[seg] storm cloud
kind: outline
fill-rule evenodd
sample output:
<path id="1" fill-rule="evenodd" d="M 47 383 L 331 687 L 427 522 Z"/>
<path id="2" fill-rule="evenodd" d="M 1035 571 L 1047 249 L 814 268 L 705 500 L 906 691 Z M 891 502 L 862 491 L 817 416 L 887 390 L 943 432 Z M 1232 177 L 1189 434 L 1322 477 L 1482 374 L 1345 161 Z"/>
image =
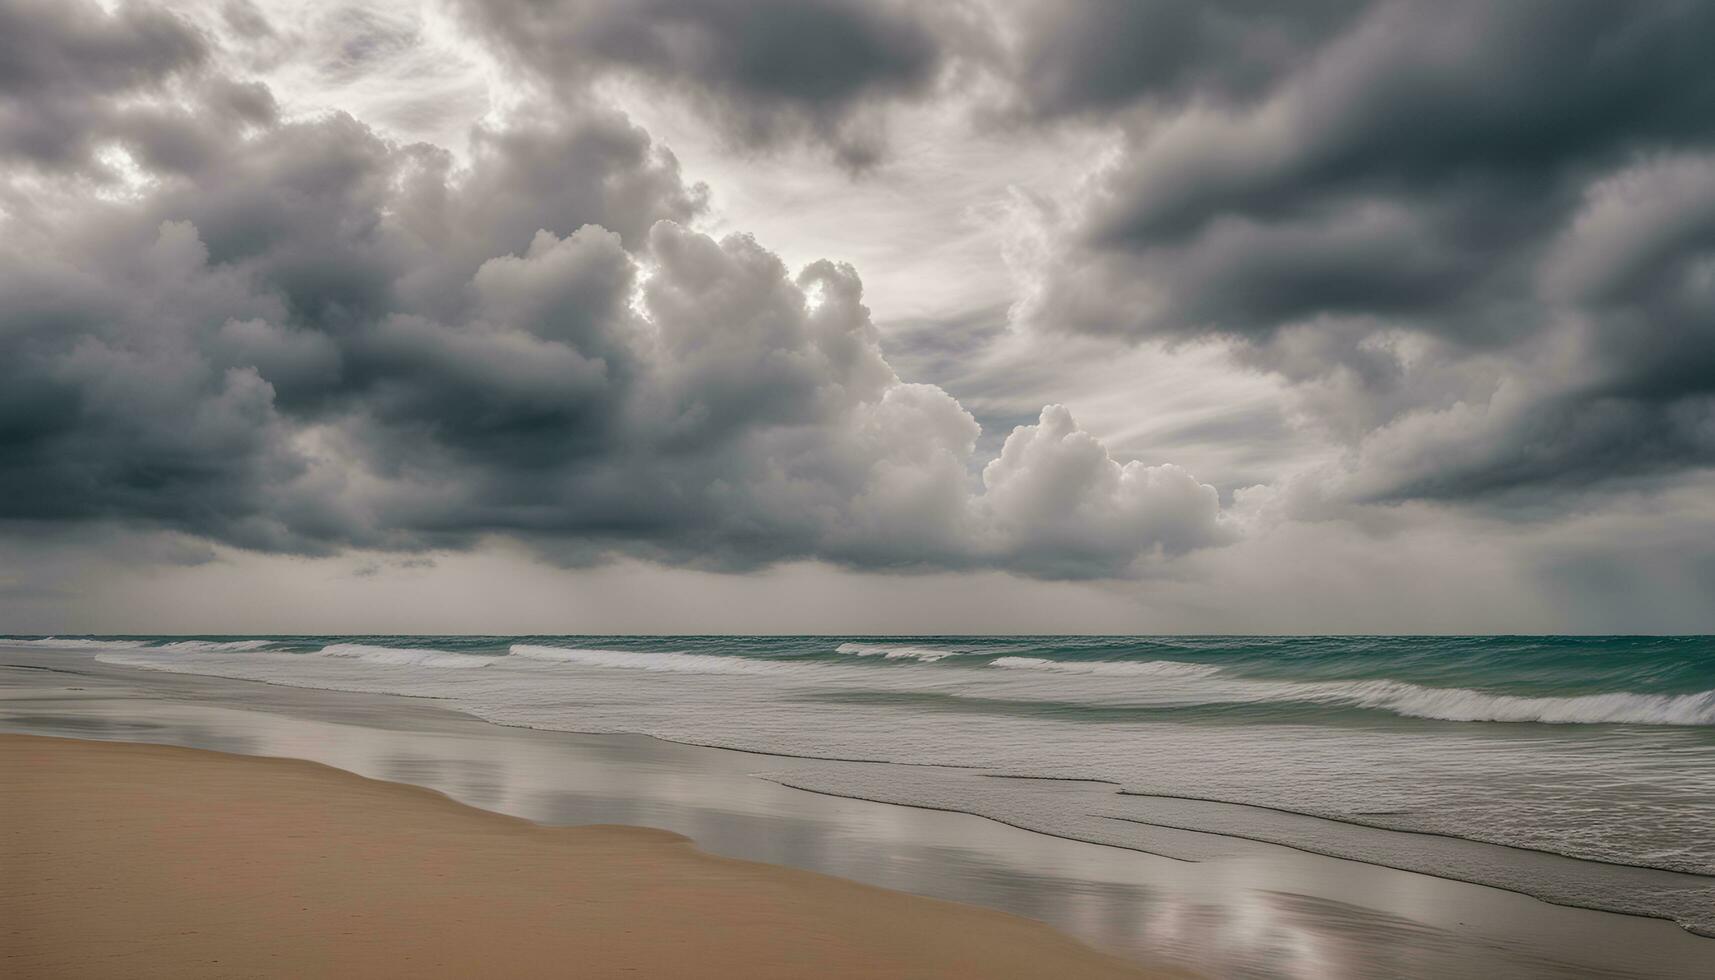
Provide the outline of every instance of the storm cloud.
<path id="1" fill-rule="evenodd" d="M 9 0 L 0 6 L 0 160 L 57 168 L 100 169 L 95 153 L 98 139 L 141 127 L 156 113 L 143 101 L 196 72 L 210 56 L 202 36 L 178 17 L 152 8 L 126 7 L 109 16 L 90 3 L 63 4 L 46 0 Z"/>
<path id="2" fill-rule="evenodd" d="M 568 569 L 673 566 L 672 575 L 813 567 L 1069 580 L 1131 578 L 1214 623 L 1247 622 L 1209 582 L 1270 580 L 1327 541 L 1346 556 L 1405 537 L 1450 578 L 1466 554 L 1546 555 L 1543 603 L 1624 575 L 1627 535 L 1670 499 L 1686 527 L 1701 527 L 1715 459 L 1715 77 L 1707 52 L 1715 11 L 1697 2 L 1326 0 L 1311 3 L 989 0 L 930 5 L 881 0 L 457 0 L 427 5 L 0 1 L 0 541 L 171 540 L 202 559 L 243 549 L 258 568 L 301 555 L 342 556 L 380 570 L 433 553 L 450 565 L 517 549 Z M 1403 597 L 1416 586 L 1404 557 L 1391 574 Z"/>
<path id="3" fill-rule="evenodd" d="M 1072 212 L 1057 219 L 1056 243 L 1042 263 L 1026 315 L 1042 327 L 1173 343 L 1213 337 L 1236 345 L 1241 361 L 1304 383 L 1307 405 L 1355 447 L 1362 499 L 1457 498 L 1715 464 L 1708 420 L 1715 388 L 1715 302 L 1709 169 L 1715 162 L 1715 78 L 1704 39 L 1715 31 L 1715 11 L 1701 3 L 1618 5 L 1598 2 L 1440 3 L 1394 0 L 1362 4 L 1126 4 L 1082 3 L 1015 51 L 1016 103 L 1035 119 L 1095 118 L 1120 134 L 1121 150 Z M 1050 18 L 1046 5 L 1026 7 L 1025 24 Z M 1173 57 L 1131 57 L 1161 47 Z"/>
<path id="4" fill-rule="evenodd" d="M 649 81 L 710 111 L 730 138 L 748 147 L 771 147 L 794 141 L 811 141 L 831 147 L 842 163 L 857 169 L 873 164 L 885 150 L 885 106 L 926 96 L 949 69 L 956 53 L 969 46 L 976 31 L 959 5 L 928 5 L 888 0 L 593 0 L 548 4 L 519 0 L 464 0 L 467 17 L 554 86 L 579 90 L 601 72 L 617 72 Z"/>
<path id="5" fill-rule="evenodd" d="M 327 555 L 349 548 L 407 551 L 472 547 L 492 535 L 515 537 L 560 564 L 590 564 L 623 555 L 727 570 L 804 557 L 874 569 L 998 567 L 1064 578 L 1127 574 L 1139 563 L 1232 539 L 1213 490 L 1177 468 L 1118 463 L 1059 406 L 1017 431 L 978 477 L 977 422 L 941 388 L 902 382 L 883 356 L 854 268 L 821 260 L 794 272 L 748 235 L 712 238 L 693 229 L 705 192 L 684 182 L 673 157 L 615 111 L 570 101 L 475 131 L 465 162 L 432 145 L 393 143 L 344 113 L 285 120 L 265 114 L 218 140 L 219 116 L 190 100 L 176 110 L 201 123 L 199 151 L 162 164 L 145 141 L 108 135 L 150 178 L 127 195 L 76 195 L 76 173 L 53 203 L 11 213 L 0 262 L 0 492 L 6 520 L 30 524 L 128 521 L 258 550 Z M 84 11 L 103 31 L 124 33 L 134 22 Z"/>

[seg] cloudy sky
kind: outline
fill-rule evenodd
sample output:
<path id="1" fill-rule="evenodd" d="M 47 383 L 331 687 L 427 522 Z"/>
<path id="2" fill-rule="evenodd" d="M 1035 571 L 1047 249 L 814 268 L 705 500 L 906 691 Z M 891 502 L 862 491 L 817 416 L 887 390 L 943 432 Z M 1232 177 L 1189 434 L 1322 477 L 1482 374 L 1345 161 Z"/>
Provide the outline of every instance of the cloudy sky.
<path id="1" fill-rule="evenodd" d="M 975 0 L 930 4 L 888 0 L 0 0 L 0 632 L 311 631 L 1254 632 L 1715 631 L 1715 4 L 1592 0 Z"/>

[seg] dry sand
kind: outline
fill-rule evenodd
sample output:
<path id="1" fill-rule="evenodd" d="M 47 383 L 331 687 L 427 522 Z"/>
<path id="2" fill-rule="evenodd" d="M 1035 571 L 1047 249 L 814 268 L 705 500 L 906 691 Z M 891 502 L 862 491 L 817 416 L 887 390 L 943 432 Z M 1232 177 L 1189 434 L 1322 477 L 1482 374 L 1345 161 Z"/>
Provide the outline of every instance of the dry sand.
<path id="1" fill-rule="evenodd" d="M 710 856 L 674 833 L 626 827 L 551 828 L 465 806 L 429 790 L 368 779 L 313 763 L 156 746 L 0 735 L 0 977 L 476 976 L 683 977 L 1137 977 L 1137 965 L 1106 956 L 1035 922 L 1001 913 L 892 892 L 809 872 Z"/>

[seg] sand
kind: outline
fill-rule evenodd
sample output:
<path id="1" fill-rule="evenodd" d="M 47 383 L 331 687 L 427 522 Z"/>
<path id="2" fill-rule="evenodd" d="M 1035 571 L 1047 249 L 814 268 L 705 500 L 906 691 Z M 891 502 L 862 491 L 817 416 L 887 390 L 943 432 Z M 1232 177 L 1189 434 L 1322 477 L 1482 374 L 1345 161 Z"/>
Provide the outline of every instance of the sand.
<path id="1" fill-rule="evenodd" d="M 1041 924 L 1006 914 L 898 893 L 809 872 L 707 855 L 678 834 L 632 827 L 551 828 L 465 806 L 429 790 L 366 778 L 313 763 L 156 746 L 0 734 L 0 975 L 15 977 L 475 976 L 694 977 L 1138 977 L 1140 967 L 1099 953 Z"/>

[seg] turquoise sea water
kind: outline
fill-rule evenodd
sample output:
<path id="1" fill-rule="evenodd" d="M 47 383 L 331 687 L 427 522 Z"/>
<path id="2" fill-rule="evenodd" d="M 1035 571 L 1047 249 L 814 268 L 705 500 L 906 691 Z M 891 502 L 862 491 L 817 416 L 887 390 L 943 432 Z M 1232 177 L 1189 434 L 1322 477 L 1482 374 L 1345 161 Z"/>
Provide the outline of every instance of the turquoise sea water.
<path id="1" fill-rule="evenodd" d="M 466 666 L 453 658 L 435 663 L 434 653 L 489 658 L 513 655 L 518 647 L 568 650 L 567 661 L 598 665 L 602 652 L 724 658 L 758 665 L 908 666 L 943 671 L 982 667 L 1115 677 L 1204 677 L 1223 681 L 1278 682 L 1242 688 L 1194 685 L 1166 703 L 1145 699 L 1118 709 L 1189 717 L 1207 715 L 1261 719 L 1305 714 L 1325 719 L 1344 710 L 1461 721 L 1715 725 L 1715 637 L 954 637 L 322 636 L 266 636 L 18 638 L 34 645 L 122 645 L 180 655 L 237 652 L 306 654 L 379 663 Z M 1112 698 L 1017 705 L 971 703 L 968 709 L 1115 715 Z M 670 670 L 673 662 L 637 658 L 640 669 Z M 688 671 L 723 669 L 685 659 L 677 665 Z"/>
<path id="2" fill-rule="evenodd" d="M 1715 732 L 1715 637 L 736 637 L 133 636 L 13 638 L 33 648 L 91 650 L 108 663 L 302 686 L 431 697 L 495 723 L 573 731 L 633 732 L 760 753 L 893 763 L 797 782 L 812 790 L 975 812 L 1050 833 L 1137 847 L 1127 828 L 1194 827 L 1398 866 L 1404 838 L 1366 829 L 1444 836 L 1602 863 L 1527 867 L 1480 852 L 1459 854 L 1454 875 L 1577 904 L 1666 915 L 1707 933 L 1715 928 Z M 1635 881 L 1602 866 L 1662 869 L 1678 877 Z M 1081 782 L 1057 791 L 1043 779 L 1111 783 L 1096 796 Z"/>

